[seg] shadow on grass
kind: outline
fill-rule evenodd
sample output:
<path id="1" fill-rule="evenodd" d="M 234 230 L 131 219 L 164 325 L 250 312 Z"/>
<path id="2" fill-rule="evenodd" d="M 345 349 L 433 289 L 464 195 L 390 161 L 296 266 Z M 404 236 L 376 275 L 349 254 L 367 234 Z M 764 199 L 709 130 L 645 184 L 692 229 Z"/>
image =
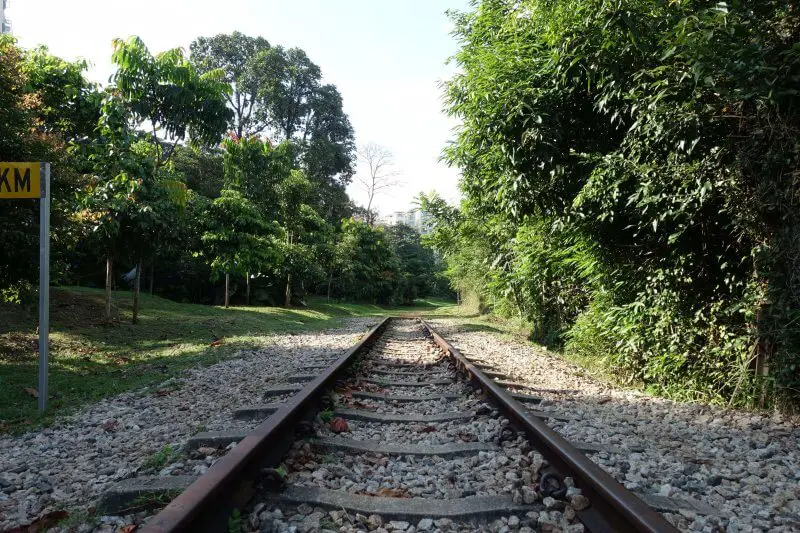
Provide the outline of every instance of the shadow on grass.
<path id="1" fill-rule="evenodd" d="M 317 306 L 306 309 L 256 308 L 223 308 L 178 303 L 142 294 L 142 307 L 139 325 L 130 324 L 132 294 L 123 292 L 114 293 L 114 319 L 109 323 L 103 319 L 104 293 L 98 290 L 53 288 L 51 307 L 51 358 L 49 378 L 50 411 L 44 418 L 38 414 L 36 397 L 38 358 L 36 350 L 35 310 L 23 310 L 16 306 L 0 305 L 0 432 L 18 432 L 52 421 L 54 417 L 81 405 L 136 388 L 159 383 L 192 367 L 213 364 L 235 355 L 238 351 L 263 346 L 267 334 L 313 331 L 339 326 L 342 318 L 380 314 L 368 306 Z"/>
<path id="2" fill-rule="evenodd" d="M 18 306 L 0 305 L 0 391 L 0 431 L 18 432 L 53 420 L 54 416 L 93 401 L 145 386 L 159 383 L 192 367 L 213 364 L 231 357 L 241 350 L 255 349 L 265 344 L 265 336 L 274 333 L 295 333 L 321 330 L 341 326 L 341 319 L 396 314 L 409 310 L 431 311 L 441 307 L 436 301 L 426 301 L 415 307 L 389 308 L 368 304 L 330 303 L 322 299 L 312 299 L 306 308 L 237 307 L 226 309 L 218 307 L 178 303 L 142 293 L 140 324 L 130 325 L 132 293 L 121 291 L 113 293 L 114 313 L 111 323 L 104 320 L 104 294 L 102 290 L 83 288 L 52 288 L 51 317 L 50 413 L 42 418 L 38 413 L 35 399 L 29 392 L 37 387 L 36 317 L 35 310 L 21 311 Z"/>

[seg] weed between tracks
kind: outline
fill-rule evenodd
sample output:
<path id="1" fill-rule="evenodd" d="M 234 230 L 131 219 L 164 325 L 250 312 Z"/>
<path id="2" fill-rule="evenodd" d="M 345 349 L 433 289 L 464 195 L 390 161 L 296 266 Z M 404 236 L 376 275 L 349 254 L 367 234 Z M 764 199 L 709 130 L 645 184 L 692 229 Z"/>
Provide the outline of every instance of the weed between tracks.
<path id="1" fill-rule="evenodd" d="M 174 462 L 182 456 L 179 450 L 170 445 L 166 445 L 147 459 L 144 463 L 143 468 L 151 470 L 159 470 L 163 468 L 167 465 Z"/>

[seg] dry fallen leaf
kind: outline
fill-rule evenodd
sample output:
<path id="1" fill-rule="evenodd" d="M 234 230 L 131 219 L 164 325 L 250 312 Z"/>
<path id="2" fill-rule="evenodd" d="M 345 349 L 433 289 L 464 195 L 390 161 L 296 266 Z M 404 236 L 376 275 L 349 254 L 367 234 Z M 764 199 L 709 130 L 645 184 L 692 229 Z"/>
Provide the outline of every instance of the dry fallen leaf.
<path id="1" fill-rule="evenodd" d="M 378 496 L 384 497 L 395 498 L 409 498 L 408 492 L 404 489 L 397 489 L 381 488 L 378 492 Z"/>
<path id="2" fill-rule="evenodd" d="M 106 421 L 101 426 L 104 431 L 113 431 L 117 427 L 119 423 L 118 420 L 114 419 L 110 419 Z"/>
<path id="3" fill-rule="evenodd" d="M 349 427 L 347 421 L 340 417 L 337 417 L 332 420 L 330 425 L 331 429 L 334 433 L 340 433 L 348 431 Z"/>
<path id="4" fill-rule="evenodd" d="M 138 528 L 138 526 L 134 524 L 128 524 L 130 525 L 123 526 L 119 531 L 119 533 L 131 533 L 135 532 Z"/>
<path id="5" fill-rule="evenodd" d="M 427 426 L 426 426 L 419 430 L 420 432 L 425 433 L 431 433 L 436 431 L 436 427 L 431 425 Z"/>
<path id="6" fill-rule="evenodd" d="M 214 347 L 220 346 L 221 345 L 225 343 L 224 339 L 219 339 L 210 343 L 209 346 Z"/>
<path id="7" fill-rule="evenodd" d="M 38 398 L 40 396 L 39 395 L 38 391 L 34 388 L 27 387 L 23 389 L 25 393 L 26 393 L 34 398 Z"/>

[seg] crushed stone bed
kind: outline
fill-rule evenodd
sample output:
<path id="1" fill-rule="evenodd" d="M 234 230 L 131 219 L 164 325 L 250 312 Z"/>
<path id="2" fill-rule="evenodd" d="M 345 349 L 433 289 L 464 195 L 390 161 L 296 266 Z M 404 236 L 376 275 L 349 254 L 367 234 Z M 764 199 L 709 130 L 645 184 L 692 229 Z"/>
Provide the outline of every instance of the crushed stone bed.
<path id="1" fill-rule="evenodd" d="M 322 413 L 315 418 L 314 438 L 295 442 L 280 464 L 286 475 L 286 489 L 274 492 L 266 486 L 246 508 L 245 532 L 415 532 L 420 531 L 497 532 L 501 531 L 583 533 L 583 525 L 575 522 L 575 505 L 587 505 L 587 500 L 568 478 L 566 501 L 540 495 L 538 482 L 542 456 L 464 381 L 456 380 L 457 374 L 451 361 L 426 337 L 418 321 L 404 320 L 391 324 L 382 340 L 374 344 L 350 378 L 339 384 L 334 395 L 337 406 L 323 419 Z M 442 394 L 447 398 L 396 401 L 359 395 L 360 391 L 402 398 L 425 398 Z M 403 382 L 424 383 L 438 380 L 449 382 L 428 386 L 403 386 Z M 331 416 L 343 416 L 347 427 L 343 430 Z M 401 374 L 422 370 L 422 375 Z M 454 420 L 441 420 L 451 414 Z M 387 376 L 393 370 L 399 374 Z"/>
<path id="2" fill-rule="evenodd" d="M 797 419 L 770 413 L 733 411 L 717 407 L 676 402 L 618 388 L 588 376 L 586 371 L 528 343 L 507 340 L 493 333 L 468 331 L 458 319 L 437 319 L 430 324 L 468 358 L 481 360 L 499 369 L 513 381 L 526 383 L 537 390 L 536 395 L 546 399 L 536 408 L 569 415 L 575 419 L 569 422 L 549 421 L 549 425 L 570 440 L 611 445 L 622 449 L 621 455 L 602 452 L 589 456 L 628 488 L 637 491 L 698 500 L 729 515 L 725 517 L 698 516 L 690 512 L 667 516 L 683 531 L 769 532 L 800 532 L 800 425 Z M 561 393 L 547 390 L 580 392 Z"/>
<path id="3" fill-rule="evenodd" d="M 206 468 L 218 458 L 219 453 L 194 461 L 163 452 L 167 445 L 178 453 L 188 438 L 199 432 L 231 428 L 231 412 L 238 407 L 260 403 L 267 382 L 280 382 L 283 376 L 304 373 L 303 366 L 329 364 L 355 343 L 359 336 L 378 321 L 374 318 L 347 319 L 342 327 L 321 332 L 266 335 L 264 348 L 241 352 L 237 357 L 211 366 L 189 370 L 181 377 L 168 380 L 157 387 L 125 393 L 87 406 L 50 427 L 17 436 L 0 436 L 0 531 L 31 522 L 41 515 L 57 508 L 86 509 L 113 483 L 137 475 L 149 461 L 149 471 L 182 471 L 188 475 L 202 462 Z M 120 517 L 109 517 L 99 531 L 114 531 L 126 523 Z M 277 402 L 290 397 L 286 395 L 269 401 Z M 167 463 L 159 464 L 158 458 L 167 458 Z"/>
<path id="4" fill-rule="evenodd" d="M 403 456 L 376 454 L 357 454 L 338 452 L 327 454 L 311 453 L 309 444 L 299 446 L 288 456 L 304 458 L 289 474 L 287 481 L 291 484 L 343 490 L 350 493 L 377 496 L 387 493 L 399 497 L 420 497 L 442 499 L 451 499 L 472 496 L 492 496 L 502 494 L 512 495 L 515 487 L 532 484 L 532 471 L 536 472 L 544 460 L 536 451 L 529 457 L 530 448 L 521 440 L 513 445 L 504 447 L 497 451 L 484 451 L 466 456 L 448 459 L 437 456 Z"/>

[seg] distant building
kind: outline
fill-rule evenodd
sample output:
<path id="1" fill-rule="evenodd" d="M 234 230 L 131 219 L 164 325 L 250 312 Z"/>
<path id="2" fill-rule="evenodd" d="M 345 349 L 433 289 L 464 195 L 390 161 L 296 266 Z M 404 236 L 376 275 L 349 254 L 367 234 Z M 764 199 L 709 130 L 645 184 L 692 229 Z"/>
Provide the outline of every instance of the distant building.
<path id="1" fill-rule="evenodd" d="M 11 33 L 11 21 L 7 19 L 6 14 L 6 10 L 9 4 L 9 0 L 0 0 L 0 34 Z"/>
<path id="2" fill-rule="evenodd" d="M 428 214 L 415 210 L 409 211 L 397 211 L 391 214 L 380 217 L 377 222 L 378 225 L 387 226 L 405 225 L 416 229 L 419 233 L 424 235 L 430 233 L 430 226 Z"/>

